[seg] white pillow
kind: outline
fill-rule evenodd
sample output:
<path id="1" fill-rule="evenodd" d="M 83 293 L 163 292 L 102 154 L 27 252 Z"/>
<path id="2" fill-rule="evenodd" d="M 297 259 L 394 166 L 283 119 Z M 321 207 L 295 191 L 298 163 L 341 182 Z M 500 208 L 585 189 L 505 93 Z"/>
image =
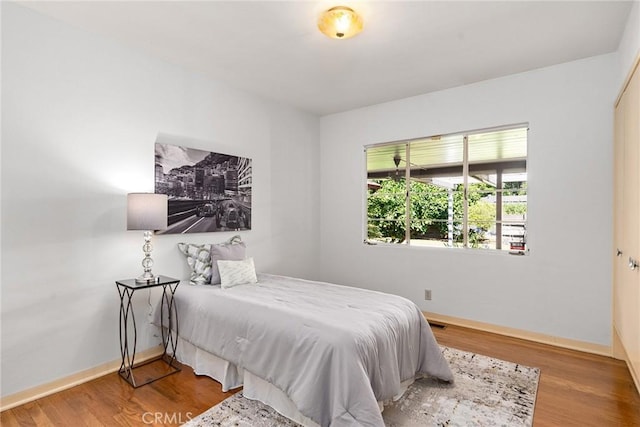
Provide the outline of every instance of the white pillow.
<path id="1" fill-rule="evenodd" d="M 239 285 L 246 284 L 252 284 L 257 283 L 257 278 L 253 258 L 246 258 L 248 259 L 238 261 L 234 260 L 218 260 L 217 262 L 221 280 L 221 288 L 228 288 Z"/>

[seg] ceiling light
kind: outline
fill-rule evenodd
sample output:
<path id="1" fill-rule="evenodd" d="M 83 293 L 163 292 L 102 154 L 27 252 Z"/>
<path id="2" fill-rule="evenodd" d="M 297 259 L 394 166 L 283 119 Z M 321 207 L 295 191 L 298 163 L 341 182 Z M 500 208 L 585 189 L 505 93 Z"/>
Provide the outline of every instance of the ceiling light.
<path id="1" fill-rule="evenodd" d="M 353 9 L 345 6 L 336 6 L 324 12 L 320 17 L 318 21 L 318 27 L 321 32 L 331 38 L 344 39 L 352 37 L 362 31 L 363 25 L 362 17 L 357 14 Z"/>

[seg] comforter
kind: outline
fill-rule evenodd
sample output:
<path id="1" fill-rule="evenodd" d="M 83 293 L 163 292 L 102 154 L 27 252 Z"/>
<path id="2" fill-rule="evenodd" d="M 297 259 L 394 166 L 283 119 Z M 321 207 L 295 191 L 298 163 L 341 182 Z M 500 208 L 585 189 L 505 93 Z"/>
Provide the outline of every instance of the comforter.
<path id="1" fill-rule="evenodd" d="M 264 379 L 285 392 L 303 414 L 323 426 L 384 426 L 378 403 L 395 397 L 401 392 L 401 382 L 425 375 L 453 382 L 453 376 L 425 319 L 417 306 L 405 298 L 368 290 L 272 275 L 259 274 L 257 283 L 223 289 L 219 286 L 183 286 L 175 294 L 179 324 L 179 334 L 183 339 Z"/>

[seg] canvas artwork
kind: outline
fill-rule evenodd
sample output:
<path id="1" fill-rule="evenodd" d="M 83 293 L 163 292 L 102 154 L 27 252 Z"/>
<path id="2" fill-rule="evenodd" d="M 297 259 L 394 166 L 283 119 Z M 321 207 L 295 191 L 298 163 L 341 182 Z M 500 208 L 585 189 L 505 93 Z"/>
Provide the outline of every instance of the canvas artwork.
<path id="1" fill-rule="evenodd" d="M 155 143 L 155 192 L 168 195 L 168 228 L 162 234 L 194 233 L 241 230 L 251 230 L 252 159 L 248 158 L 190 148 L 169 144 Z"/>

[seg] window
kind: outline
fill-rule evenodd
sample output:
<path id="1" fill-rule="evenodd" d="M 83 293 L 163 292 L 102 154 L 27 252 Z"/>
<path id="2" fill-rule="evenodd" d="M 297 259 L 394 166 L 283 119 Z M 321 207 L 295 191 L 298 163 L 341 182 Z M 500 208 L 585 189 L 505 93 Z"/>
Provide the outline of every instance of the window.
<path id="1" fill-rule="evenodd" d="M 527 209 L 527 124 L 480 131 L 430 137 L 413 140 L 366 146 L 367 182 L 366 188 L 367 206 L 366 241 L 408 245 L 471 248 L 524 252 L 526 247 Z"/>

